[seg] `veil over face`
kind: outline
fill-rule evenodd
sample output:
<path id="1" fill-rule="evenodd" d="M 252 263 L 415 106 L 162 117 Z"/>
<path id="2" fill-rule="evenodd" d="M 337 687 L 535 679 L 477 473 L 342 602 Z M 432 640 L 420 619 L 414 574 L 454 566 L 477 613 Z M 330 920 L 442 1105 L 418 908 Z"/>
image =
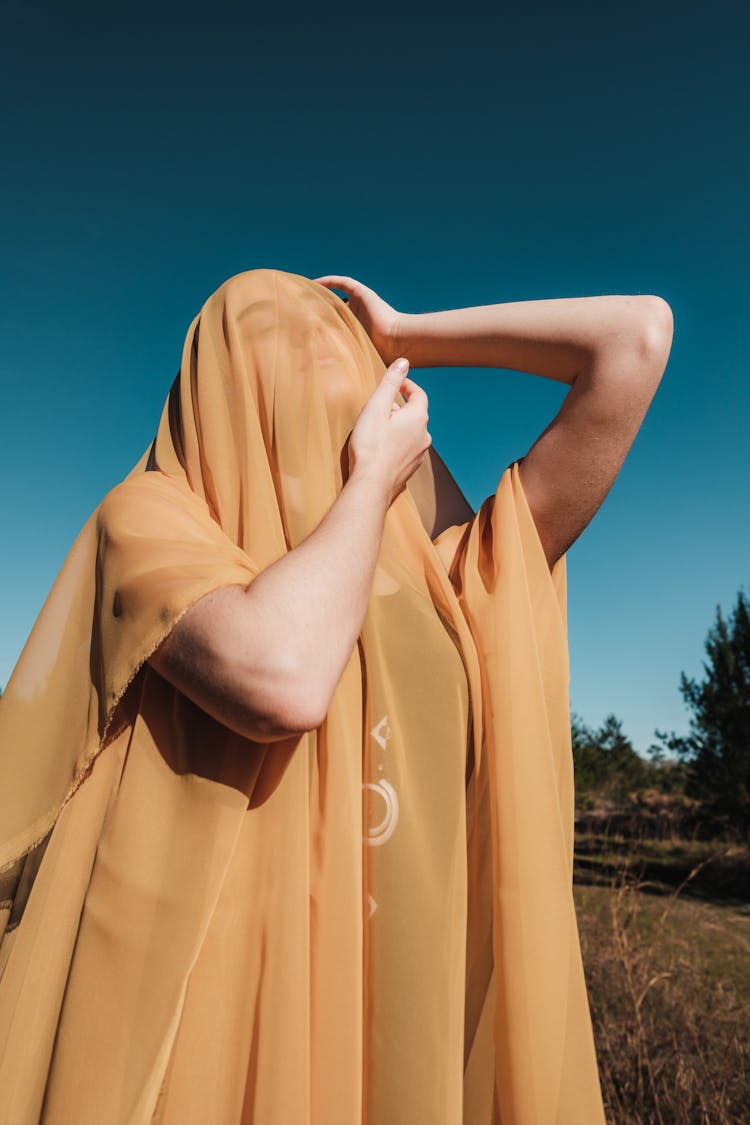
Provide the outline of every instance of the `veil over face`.
<path id="1" fill-rule="evenodd" d="M 358 321 L 343 302 L 325 288 L 301 276 L 259 269 L 230 278 L 210 297 L 188 332 L 180 375 L 173 388 L 155 441 L 154 465 L 169 476 L 184 476 L 191 489 L 205 499 L 214 518 L 241 547 L 253 554 L 253 540 L 273 538 L 293 548 L 312 531 L 341 491 L 346 465 L 343 448 L 361 410 L 382 375 L 384 365 Z M 250 497 L 262 508 L 246 509 Z"/>
<path id="2" fill-rule="evenodd" d="M 565 555 L 550 573 L 514 461 L 472 519 L 430 540 L 407 486 L 387 511 L 373 586 L 359 637 L 320 728 L 274 744 L 252 743 L 209 718 L 153 671 L 147 659 L 193 603 L 223 585 L 245 586 L 314 531 L 346 484 L 348 435 L 386 367 L 347 303 L 303 275 L 258 268 L 231 277 L 209 297 L 187 331 L 180 367 L 149 450 L 92 514 L 66 559 L 0 702 L 0 1075 L 6 1111 L 14 1121 L 58 1120 L 173 1125 L 189 1120 L 307 1121 L 310 1125 L 494 1122 L 510 1125 L 603 1125 L 604 1118 L 573 900 L 573 778 L 569 714 Z"/>

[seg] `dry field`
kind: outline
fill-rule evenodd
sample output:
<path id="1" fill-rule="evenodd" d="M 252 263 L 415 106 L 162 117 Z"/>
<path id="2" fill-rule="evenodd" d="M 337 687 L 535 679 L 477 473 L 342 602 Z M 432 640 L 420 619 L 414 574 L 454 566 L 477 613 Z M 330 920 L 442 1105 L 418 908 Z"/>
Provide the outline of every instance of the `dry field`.
<path id="1" fill-rule="evenodd" d="M 608 1125 L 636 1125 L 656 1123 L 693 1125 L 749 1125 L 750 1110 L 750 849 L 738 845 L 678 840 L 640 841 L 580 834 L 576 839 L 575 899 Z"/>

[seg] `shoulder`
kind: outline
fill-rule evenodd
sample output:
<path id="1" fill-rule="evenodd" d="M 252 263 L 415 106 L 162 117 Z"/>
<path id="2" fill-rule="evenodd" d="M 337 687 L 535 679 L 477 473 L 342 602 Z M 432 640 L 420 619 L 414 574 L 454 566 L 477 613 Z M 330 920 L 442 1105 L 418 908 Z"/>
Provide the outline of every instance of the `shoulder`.
<path id="1" fill-rule="evenodd" d="M 212 518 L 206 502 L 188 487 L 158 471 L 148 471 L 129 476 L 110 490 L 103 499 L 98 510 L 98 527 L 100 535 L 115 534 L 118 530 L 133 529 L 143 534 L 164 533 L 172 529 L 202 529 L 204 533 L 224 534 Z"/>
<path id="2" fill-rule="evenodd" d="M 168 505 L 201 507 L 207 511 L 207 505 L 190 488 L 159 471 L 145 471 L 127 477 L 111 489 L 105 496 L 100 505 L 100 511 L 104 514 L 118 514 L 135 505 Z"/>

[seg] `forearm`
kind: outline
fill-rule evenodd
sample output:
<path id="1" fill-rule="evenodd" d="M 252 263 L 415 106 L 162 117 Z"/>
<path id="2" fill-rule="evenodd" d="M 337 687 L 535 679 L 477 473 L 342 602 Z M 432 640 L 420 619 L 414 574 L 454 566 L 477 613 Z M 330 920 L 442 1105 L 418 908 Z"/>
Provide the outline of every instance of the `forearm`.
<path id="1" fill-rule="evenodd" d="M 258 606 L 269 645 L 285 653 L 285 666 L 298 669 L 305 698 L 303 710 L 324 714 L 356 643 L 368 605 L 389 502 L 386 488 L 380 481 L 353 473 L 318 526 L 303 542 L 257 576 L 246 591 Z"/>
<path id="2" fill-rule="evenodd" d="M 593 359 L 608 351 L 619 351 L 654 325 L 654 332 L 663 331 L 662 321 L 671 316 L 668 305 L 659 297 L 648 295 L 605 295 L 502 303 L 419 314 L 402 314 L 399 318 L 398 353 L 409 359 L 411 367 L 467 366 L 505 368 L 523 371 L 570 384 Z"/>

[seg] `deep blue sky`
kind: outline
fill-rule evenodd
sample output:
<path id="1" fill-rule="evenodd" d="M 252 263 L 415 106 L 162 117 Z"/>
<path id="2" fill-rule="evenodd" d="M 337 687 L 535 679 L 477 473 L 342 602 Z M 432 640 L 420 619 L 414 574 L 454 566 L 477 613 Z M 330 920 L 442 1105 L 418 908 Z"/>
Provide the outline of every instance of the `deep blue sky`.
<path id="1" fill-rule="evenodd" d="M 54 577 L 86 516 L 147 448 L 179 362 L 185 330 L 205 299 L 228 275 L 264 265 L 304 274 L 343 273 L 363 279 L 397 308 L 412 312 L 506 301 L 616 293 L 657 293 L 674 309 L 675 339 L 667 372 L 619 477 L 593 522 L 568 552 L 571 706 L 592 727 L 613 711 L 643 753 L 657 728 L 686 732 L 688 715 L 678 689 L 680 670 L 700 676 L 704 640 L 718 604 L 728 613 L 748 576 L 749 241 L 748 17 L 742 4 L 577 3 L 401 8 L 389 4 L 258 7 L 236 4 L 104 7 L 31 3 L 4 4 L 0 22 L 3 135 L 0 467 L 4 484 L 0 565 L 0 683 L 6 682 Z M 429 396 L 432 439 L 475 508 L 492 491 L 505 464 L 524 454 L 560 407 L 567 388 L 550 380 L 508 370 L 442 369 L 414 372 Z"/>

